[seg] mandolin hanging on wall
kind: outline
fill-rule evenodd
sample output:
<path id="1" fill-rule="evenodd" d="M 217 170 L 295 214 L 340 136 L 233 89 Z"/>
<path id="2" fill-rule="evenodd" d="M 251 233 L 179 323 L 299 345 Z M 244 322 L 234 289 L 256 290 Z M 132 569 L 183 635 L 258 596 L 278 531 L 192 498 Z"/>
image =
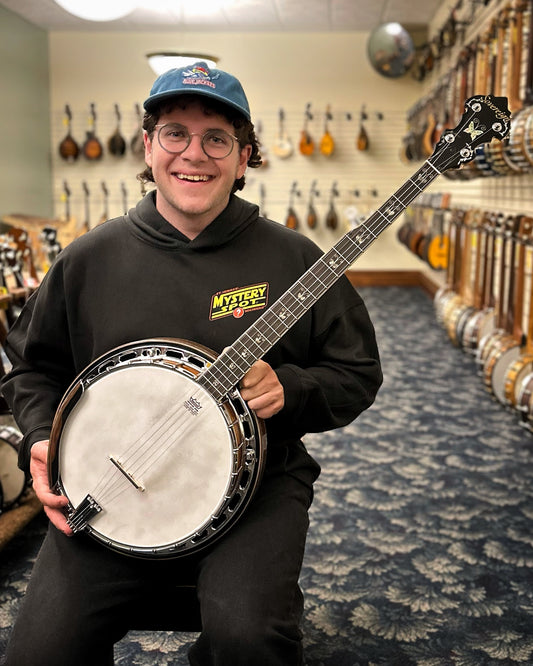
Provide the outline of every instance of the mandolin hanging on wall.
<path id="1" fill-rule="evenodd" d="M 135 156 L 140 158 L 144 158 L 145 153 L 143 131 L 142 122 L 143 124 L 143 118 L 140 107 L 138 103 L 135 103 L 135 108 L 137 119 L 137 127 L 133 136 L 130 142 L 130 147 L 131 153 Z"/>
<path id="2" fill-rule="evenodd" d="M 326 217 L 325 223 L 327 228 L 334 230 L 338 227 L 338 216 L 335 208 L 334 201 L 335 197 L 339 196 L 339 192 L 337 188 L 337 183 L 335 182 L 331 186 L 330 195 L 329 208 Z"/>
<path id="3" fill-rule="evenodd" d="M 311 156 L 314 152 L 315 148 L 315 144 L 308 130 L 308 126 L 309 120 L 313 120 L 313 117 L 310 109 L 311 105 L 309 102 L 306 106 L 304 117 L 304 125 L 302 130 L 301 135 L 299 146 L 299 150 L 302 155 L 307 156 Z"/>
<path id="4" fill-rule="evenodd" d="M 86 133 L 86 139 L 83 148 L 83 153 L 86 159 L 93 161 L 101 159 L 103 152 L 103 147 L 100 141 L 96 135 L 96 117 L 95 104 L 91 103 L 90 107 L 89 128 Z"/>
<path id="5" fill-rule="evenodd" d="M 307 218 L 307 226 L 311 229 L 315 229 L 317 225 L 318 221 L 318 217 L 314 205 L 314 198 L 319 195 L 316 185 L 317 181 L 313 179 L 310 189 L 308 205 Z"/>
<path id="6" fill-rule="evenodd" d="M 294 209 L 293 205 L 294 197 L 301 195 L 297 189 L 297 183 L 295 180 L 292 184 L 289 196 L 289 204 L 286 218 L 285 222 L 285 226 L 296 231 L 300 225 L 298 217 Z"/>
<path id="7" fill-rule="evenodd" d="M 67 129 L 67 133 L 59 145 L 59 154 L 61 158 L 68 162 L 75 162 L 79 156 L 80 150 L 78 144 L 74 139 L 71 132 L 71 126 L 72 116 L 70 108 L 68 104 L 65 105 L 64 119 L 64 123 Z"/>
<path id="8" fill-rule="evenodd" d="M 121 157 L 125 155 L 126 151 L 126 142 L 121 132 L 121 113 L 118 104 L 114 105 L 116 120 L 116 127 L 114 133 L 109 137 L 107 145 L 110 153 L 111 154 L 117 157 Z"/>
<path id="9" fill-rule="evenodd" d="M 332 113 L 331 115 L 330 105 L 328 105 L 326 110 L 325 117 L 325 124 L 323 136 L 321 137 L 319 149 L 321 154 L 328 157 L 334 153 L 335 147 L 335 142 L 330 132 L 329 127 L 329 123 L 332 119 Z"/>
<path id="10" fill-rule="evenodd" d="M 357 150 L 362 151 L 368 151 L 370 143 L 369 139 L 364 123 L 368 117 L 366 113 L 364 105 L 363 106 L 360 113 L 360 119 L 359 132 L 356 140 L 356 144 Z"/>

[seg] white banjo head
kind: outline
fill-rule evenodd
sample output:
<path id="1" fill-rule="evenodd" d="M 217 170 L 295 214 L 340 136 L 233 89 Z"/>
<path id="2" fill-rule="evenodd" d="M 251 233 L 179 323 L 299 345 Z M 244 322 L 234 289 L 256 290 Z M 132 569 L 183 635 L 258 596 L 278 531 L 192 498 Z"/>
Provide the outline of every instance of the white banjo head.
<path id="1" fill-rule="evenodd" d="M 190 364 L 187 353 L 179 364 L 165 353 L 147 359 L 144 351 L 124 362 L 104 363 L 100 372 L 88 373 L 88 381 L 80 380 L 75 402 L 68 406 L 57 443 L 58 486 L 70 501 L 71 526 L 77 531 L 82 529 L 115 550 L 143 557 L 172 557 L 191 552 L 217 536 L 237 517 L 239 505 L 247 502 L 261 462 L 248 446 L 254 443 L 244 402 L 236 410 L 226 401 L 219 403 L 194 379 L 198 372 L 197 362 Z M 82 510 L 88 497 L 99 512 Z"/>

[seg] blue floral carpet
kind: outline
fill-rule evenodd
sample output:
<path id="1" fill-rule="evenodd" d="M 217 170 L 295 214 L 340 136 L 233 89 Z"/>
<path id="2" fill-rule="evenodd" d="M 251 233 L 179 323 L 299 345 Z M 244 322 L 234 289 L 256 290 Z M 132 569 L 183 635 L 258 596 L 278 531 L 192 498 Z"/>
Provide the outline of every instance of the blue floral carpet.
<path id="1" fill-rule="evenodd" d="M 380 345 L 385 381 L 374 406 L 347 428 L 306 438 L 308 448 L 324 468 L 316 487 L 306 557 L 300 581 L 306 597 L 304 628 L 307 666 L 509 666 L 533 663 L 533 436 L 522 428 L 516 414 L 508 412 L 489 396 L 469 357 L 453 346 L 437 322 L 431 299 L 419 288 L 360 288 L 374 321 Z M 7 637 L 44 531 L 44 519 L 38 518 L 0 554 L 0 655 Z M 195 634 L 131 632 L 115 649 L 116 663 L 131 666 L 186 666 L 188 649 Z"/>

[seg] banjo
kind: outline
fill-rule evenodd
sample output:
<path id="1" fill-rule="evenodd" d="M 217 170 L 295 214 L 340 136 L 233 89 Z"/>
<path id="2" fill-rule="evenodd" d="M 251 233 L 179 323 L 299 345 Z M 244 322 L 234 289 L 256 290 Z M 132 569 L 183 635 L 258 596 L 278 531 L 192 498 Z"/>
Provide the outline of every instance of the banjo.
<path id="1" fill-rule="evenodd" d="M 476 145 L 507 136 L 510 121 L 506 98 L 481 95 L 466 100 L 464 114 L 457 128 L 443 132 L 432 156 L 365 222 L 347 233 L 236 340 L 218 356 L 208 349 L 186 340 L 158 338 L 132 342 L 111 350 L 95 360 L 70 384 L 57 409 L 50 437 L 48 468 L 50 486 L 68 498 L 68 522 L 75 533 L 83 531 L 116 552 L 143 558 L 171 558 L 189 554 L 209 545 L 228 531 L 244 512 L 259 485 L 266 458 L 265 424 L 247 406 L 236 387 L 249 369 L 293 326 L 371 244 L 438 175 L 447 169 L 456 168 L 474 158 Z"/>

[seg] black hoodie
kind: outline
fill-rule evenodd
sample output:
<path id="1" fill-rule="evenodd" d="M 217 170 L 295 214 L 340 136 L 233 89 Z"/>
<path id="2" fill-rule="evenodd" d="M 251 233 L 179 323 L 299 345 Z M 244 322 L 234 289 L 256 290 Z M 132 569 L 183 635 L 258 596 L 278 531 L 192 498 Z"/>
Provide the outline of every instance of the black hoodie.
<path id="1" fill-rule="evenodd" d="M 306 237 L 259 216 L 258 207 L 233 196 L 225 210 L 194 240 L 187 239 L 156 211 L 154 192 L 147 194 L 127 215 L 105 222 L 64 248 L 38 289 L 28 301 L 7 338 L 6 351 L 13 367 L 3 381 L 3 393 L 24 436 L 19 457 L 21 468 L 28 470 L 30 445 L 48 437 L 57 406 L 68 385 L 93 359 L 126 342 L 159 337 L 186 339 L 205 346 L 218 353 L 229 346 L 319 258 L 322 252 Z M 281 412 L 267 421 L 268 445 L 267 469 L 281 466 L 311 483 L 319 470 L 299 440 L 305 433 L 323 431 L 343 426 L 372 404 L 382 379 L 375 336 L 365 305 L 344 276 L 273 346 L 264 358 L 275 370 L 285 390 L 285 406 Z"/>

